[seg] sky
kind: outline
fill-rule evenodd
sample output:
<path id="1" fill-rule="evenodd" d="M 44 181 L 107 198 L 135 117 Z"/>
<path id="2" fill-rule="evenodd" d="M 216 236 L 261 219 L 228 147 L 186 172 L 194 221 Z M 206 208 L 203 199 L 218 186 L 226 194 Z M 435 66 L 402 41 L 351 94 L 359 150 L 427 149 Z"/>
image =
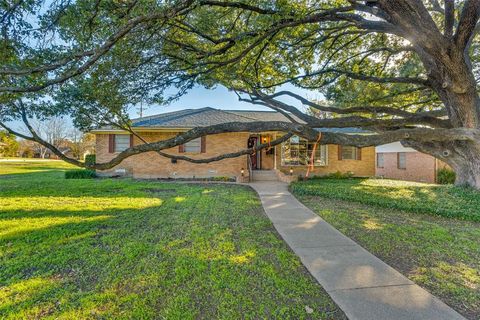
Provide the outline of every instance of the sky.
<path id="1" fill-rule="evenodd" d="M 190 108 L 194 109 L 206 107 L 210 107 L 218 109 L 231 110 L 271 110 L 271 109 L 261 106 L 239 101 L 236 94 L 222 86 L 217 87 L 214 89 L 206 89 L 203 87 L 197 86 L 179 99 L 168 105 L 161 105 L 144 106 L 143 116 L 147 116 L 162 113 L 176 111 Z M 280 86 L 278 90 L 289 90 L 310 99 L 323 99 L 322 95 L 312 91 L 300 89 L 291 85 Z M 304 107 L 292 98 L 286 98 L 281 100 L 293 105 L 302 110 Z M 133 108 L 130 112 L 130 117 L 135 118 L 139 117 L 139 113 L 138 108 Z"/>

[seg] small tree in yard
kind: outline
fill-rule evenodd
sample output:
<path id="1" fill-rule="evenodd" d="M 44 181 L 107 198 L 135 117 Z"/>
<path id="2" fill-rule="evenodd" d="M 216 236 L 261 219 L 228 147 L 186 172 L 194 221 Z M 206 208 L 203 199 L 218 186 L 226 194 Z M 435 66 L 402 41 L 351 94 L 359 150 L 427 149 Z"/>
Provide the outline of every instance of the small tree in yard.
<path id="1" fill-rule="evenodd" d="M 69 142 L 68 144 L 71 149 L 73 156 L 77 159 L 83 160 L 85 154 L 93 153 L 95 145 L 95 135 L 90 133 L 86 133 L 86 134 L 79 130 L 73 127 L 69 134 Z"/>
<path id="2" fill-rule="evenodd" d="M 51 143 L 41 138 L 28 123 L 33 116 L 70 114 L 78 127 L 88 128 L 94 125 L 109 124 L 130 130 L 126 109 L 140 101 L 169 102 L 166 89 L 177 88 L 177 98 L 197 83 L 210 87 L 220 84 L 235 91 L 242 100 L 274 109 L 292 119 L 291 123 L 270 122 L 230 123 L 193 129 L 174 138 L 129 148 L 107 163 L 96 164 L 91 168 L 104 169 L 113 167 L 127 157 L 151 150 L 172 158 L 161 151 L 203 135 L 225 132 L 278 130 L 326 143 L 362 146 L 378 145 L 400 140 L 403 144 L 442 159 L 455 170 L 457 184 L 480 188 L 480 101 L 477 85 L 479 67 L 478 22 L 480 15 L 480 0 L 439 0 L 305 1 L 191 1 L 156 4 L 134 1 L 122 4 L 106 1 L 100 5 L 86 1 L 51 6 L 48 10 L 40 10 L 42 33 L 25 23 L 23 13 L 41 4 L 35 1 L 21 4 L 6 13 L 2 43 L 3 66 L 0 70 L 0 124 L 11 132 L 19 133 L 7 126 L 8 120 L 23 119 L 31 133 L 23 136 L 51 147 Z M 284 83 L 321 92 L 329 101 L 328 105 L 315 103 L 294 92 L 277 89 Z M 365 135 L 319 134 L 316 128 L 352 126 L 370 130 L 375 134 Z M 24 34 L 44 38 L 53 33 L 68 41 L 58 45 L 34 47 Z M 319 112 L 328 112 L 332 117 L 317 117 L 315 112 L 303 112 L 283 99 L 289 97 Z M 236 153 L 201 160 L 207 162 L 245 154 L 253 150 L 244 150 Z M 80 166 L 85 164 L 63 157 L 67 161 Z M 179 156 L 184 161 L 199 161 Z M 283 142 L 278 138 L 273 145 Z"/>
<path id="3" fill-rule="evenodd" d="M 0 130 L 0 156 L 7 157 L 15 157 L 19 148 L 19 144 L 14 135 L 9 133 L 5 131 Z"/>
<path id="4" fill-rule="evenodd" d="M 48 142 L 53 148 L 58 149 L 63 146 L 64 146 L 70 129 L 66 119 L 59 117 L 51 117 L 53 118 L 41 119 L 43 120 L 36 119 L 32 121 L 32 126 L 35 131 L 42 140 Z M 38 148 L 39 154 L 41 158 L 45 158 L 46 154 L 50 148 L 42 144 L 38 144 Z"/>

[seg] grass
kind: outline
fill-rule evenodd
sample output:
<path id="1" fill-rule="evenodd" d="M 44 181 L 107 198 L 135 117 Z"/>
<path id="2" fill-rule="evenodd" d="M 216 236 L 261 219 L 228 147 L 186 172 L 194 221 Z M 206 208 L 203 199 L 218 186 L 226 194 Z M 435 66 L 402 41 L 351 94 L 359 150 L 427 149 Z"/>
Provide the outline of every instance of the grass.
<path id="1" fill-rule="evenodd" d="M 10 161 L 0 163 L 0 319 L 152 319 L 257 319 L 261 318 L 296 319 L 345 319 L 344 315 L 325 292 L 305 270 L 299 260 L 280 238 L 261 208 L 259 200 L 250 188 L 234 185 L 162 183 L 122 179 L 64 180 L 64 171 L 72 168 L 60 162 L 20 162 Z"/>
<path id="2" fill-rule="evenodd" d="M 450 185 L 438 185 L 383 179 L 314 179 L 303 182 L 294 183 L 291 188 L 296 195 L 327 196 L 335 199 L 352 201 L 384 208 L 391 208 L 420 213 L 432 214 L 472 221 L 480 221 L 480 193 L 472 189 L 457 187 Z"/>
<path id="3" fill-rule="evenodd" d="M 298 198 L 328 222 L 371 252 L 441 299 L 469 319 L 480 319 L 480 223 L 476 222 L 480 213 L 480 193 L 448 186 L 441 186 L 386 180 L 320 180 L 301 182 L 292 185 L 292 190 Z M 435 204 L 439 206 L 439 210 L 435 210 Z M 447 212 L 450 207 L 452 212 Z"/>

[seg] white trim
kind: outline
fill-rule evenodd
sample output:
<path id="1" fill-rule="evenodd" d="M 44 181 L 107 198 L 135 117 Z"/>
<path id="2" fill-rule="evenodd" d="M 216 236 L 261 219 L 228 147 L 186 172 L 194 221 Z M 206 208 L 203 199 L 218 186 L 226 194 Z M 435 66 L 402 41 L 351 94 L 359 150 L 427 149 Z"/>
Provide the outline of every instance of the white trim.
<path id="1" fill-rule="evenodd" d="M 405 147 L 399 142 L 395 142 L 387 144 L 378 146 L 375 149 L 376 153 L 384 153 L 403 152 L 419 152 L 414 149 Z"/>

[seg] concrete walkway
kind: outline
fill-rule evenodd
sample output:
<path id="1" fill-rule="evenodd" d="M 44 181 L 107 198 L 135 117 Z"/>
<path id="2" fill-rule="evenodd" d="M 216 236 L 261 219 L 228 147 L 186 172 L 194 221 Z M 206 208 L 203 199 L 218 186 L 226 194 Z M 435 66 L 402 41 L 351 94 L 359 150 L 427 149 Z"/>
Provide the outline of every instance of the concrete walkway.
<path id="1" fill-rule="evenodd" d="M 266 213 L 281 236 L 299 257 L 304 265 L 345 313 L 350 320 L 360 319 L 365 320 L 405 319 L 412 320 L 417 319 L 447 320 L 464 319 L 463 317 L 438 299 L 411 281 L 334 228 L 297 200 L 288 191 L 286 183 L 274 181 L 256 182 L 250 184 L 259 194 Z"/>

